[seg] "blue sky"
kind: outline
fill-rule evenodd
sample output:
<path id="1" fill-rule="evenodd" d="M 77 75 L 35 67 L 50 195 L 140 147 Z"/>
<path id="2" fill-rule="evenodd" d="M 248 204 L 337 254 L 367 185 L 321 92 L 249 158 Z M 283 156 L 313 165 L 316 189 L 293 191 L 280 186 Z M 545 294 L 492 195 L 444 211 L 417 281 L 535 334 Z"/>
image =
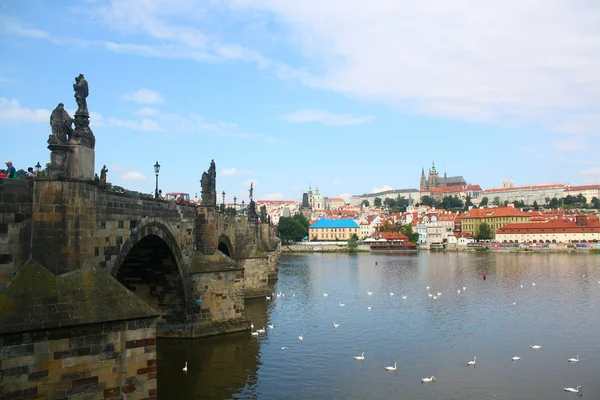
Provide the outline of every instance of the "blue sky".
<path id="1" fill-rule="evenodd" d="M 494 1 L 462 0 L 456 2 L 277 0 L 193 0 L 63 1 L 24 0 L 0 2 L 0 154 L 20 168 L 50 161 L 46 141 L 50 132 L 49 113 L 61 101 L 72 114 L 76 107 L 71 84 L 79 73 L 83 73 L 91 86 L 88 104 L 96 140 L 96 170 L 107 164 L 109 182 L 148 193 L 154 191 L 154 162 L 161 162 L 160 185 L 164 191 L 200 192 L 199 178 L 214 158 L 217 168 L 217 190 L 227 192 L 227 201 L 246 199 L 250 182 L 254 182 L 256 199 L 299 200 L 310 184 L 331 198 L 383 189 L 417 188 L 421 169 L 434 161 L 439 172 L 464 176 L 466 181 L 486 188 L 499 187 L 504 177 L 512 177 L 517 185 L 557 183 L 600 184 L 600 2 L 577 0 Z"/>

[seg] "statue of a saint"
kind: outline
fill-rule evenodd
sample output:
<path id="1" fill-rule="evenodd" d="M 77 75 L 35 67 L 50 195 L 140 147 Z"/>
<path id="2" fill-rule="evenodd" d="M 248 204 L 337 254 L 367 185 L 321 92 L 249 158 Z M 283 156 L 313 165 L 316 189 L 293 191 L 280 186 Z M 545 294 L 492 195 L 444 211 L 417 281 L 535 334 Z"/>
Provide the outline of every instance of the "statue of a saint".
<path id="1" fill-rule="evenodd" d="M 89 94 L 88 84 L 83 75 L 84 74 L 79 74 L 79 76 L 75 78 L 76 83 L 73 86 L 75 93 L 74 97 L 75 97 L 78 107 L 77 113 L 83 113 L 88 114 L 87 103 L 86 99 Z"/>
<path id="2" fill-rule="evenodd" d="M 73 133 L 72 124 L 74 120 L 69 116 L 68 112 L 64 108 L 64 103 L 59 103 L 52 113 L 50 117 L 50 122 L 52 133 L 49 138 L 48 141 L 49 144 L 58 144 L 65 145 Z"/>
<path id="3" fill-rule="evenodd" d="M 106 165 L 105 164 L 101 170 L 100 177 L 99 187 L 106 187 L 107 181 L 107 174 L 108 170 L 106 167 Z"/>
<path id="4" fill-rule="evenodd" d="M 253 198 L 253 184 L 251 181 L 251 185 L 249 191 L 249 197 L 252 202 Z"/>

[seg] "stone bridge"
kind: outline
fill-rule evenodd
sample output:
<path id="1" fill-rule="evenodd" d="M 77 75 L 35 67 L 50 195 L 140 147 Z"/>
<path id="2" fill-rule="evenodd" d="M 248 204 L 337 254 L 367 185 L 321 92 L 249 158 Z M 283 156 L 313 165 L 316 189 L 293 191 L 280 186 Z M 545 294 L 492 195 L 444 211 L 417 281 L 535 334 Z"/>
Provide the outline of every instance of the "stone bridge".
<path id="1" fill-rule="evenodd" d="M 28 398 L 32 394 L 56 392 L 67 398 L 80 398 L 82 393 L 128 393 L 127 398 L 153 398 L 156 394 L 156 337 L 196 337 L 250 329 L 244 314 L 244 298 L 263 296 L 271 291 L 267 283 L 278 276 L 279 241 L 272 226 L 258 222 L 252 200 L 248 215 L 230 215 L 220 212 L 216 204 L 195 206 L 117 193 L 102 188 L 92 181 L 38 178 L 34 180 L 0 179 L 0 378 L 0 398 Z M 87 366 L 83 374 L 81 365 Z"/>

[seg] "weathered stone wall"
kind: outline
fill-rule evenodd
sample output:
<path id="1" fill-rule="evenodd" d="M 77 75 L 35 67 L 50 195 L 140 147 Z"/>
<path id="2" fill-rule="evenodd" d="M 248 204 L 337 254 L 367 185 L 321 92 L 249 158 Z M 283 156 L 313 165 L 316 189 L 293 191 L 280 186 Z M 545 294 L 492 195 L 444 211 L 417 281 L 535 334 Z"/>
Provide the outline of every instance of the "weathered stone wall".
<path id="1" fill-rule="evenodd" d="M 196 209 L 197 216 L 196 227 L 196 248 L 202 253 L 206 255 L 212 255 L 214 254 L 218 244 L 217 225 L 217 221 L 218 215 L 216 207 L 208 206 L 201 206 Z"/>
<path id="2" fill-rule="evenodd" d="M 238 261 L 244 269 L 244 277 L 245 297 L 249 298 L 262 296 L 270 294 L 271 290 L 268 286 L 269 275 L 268 266 L 268 257 L 256 257 L 254 258 L 249 258 Z"/>
<path id="3" fill-rule="evenodd" d="M 105 399 L 111 398 L 142 399 L 156 399 L 157 393 L 156 366 L 156 323 L 154 318 L 133 320 L 19 333 L 0 336 L 1 355 L 0 360 L 0 398 L 5 399 L 80 399 L 84 398 Z"/>
<path id="4" fill-rule="evenodd" d="M 92 260 L 108 270 L 113 276 L 130 249 L 146 234 L 158 234 L 165 240 L 173 252 L 180 266 L 188 265 L 193 253 L 195 242 L 195 210 L 193 206 L 182 206 L 171 202 L 148 199 L 107 191 L 92 184 L 78 181 L 55 181 L 36 179 L 36 189 L 34 194 L 32 256 L 54 272 L 59 274 L 79 268 L 85 260 Z M 148 226 L 156 228 L 153 232 Z"/>
<path id="5" fill-rule="evenodd" d="M 30 257 L 33 198 L 33 192 L 34 180 L 0 179 L 0 292 L 2 292 L 8 283 L 17 272 L 19 267 Z"/>

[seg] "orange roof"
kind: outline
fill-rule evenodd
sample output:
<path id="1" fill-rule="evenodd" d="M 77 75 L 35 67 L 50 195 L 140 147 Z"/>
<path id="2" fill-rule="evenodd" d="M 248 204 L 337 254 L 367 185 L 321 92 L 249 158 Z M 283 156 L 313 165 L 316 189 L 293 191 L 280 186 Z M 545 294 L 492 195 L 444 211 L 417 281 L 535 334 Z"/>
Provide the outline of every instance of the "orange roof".
<path id="1" fill-rule="evenodd" d="M 496 234 L 514 234 L 537 233 L 600 233 L 600 222 L 592 221 L 588 220 L 586 225 L 577 225 L 576 221 L 566 220 L 554 220 L 543 223 L 518 223 L 508 224 L 498 229 Z"/>
<path id="2" fill-rule="evenodd" d="M 507 207 L 485 208 L 474 208 L 460 215 L 461 218 L 493 218 L 497 217 L 518 216 L 532 216 L 532 214 L 524 212 L 519 209 L 515 207 L 511 207 L 505 206 Z"/>
<path id="3" fill-rule="evenodd" d="M 571 191 L 591 190 L 596 189 L 600 190 L 600 185 L 586 185 L 582 186 L 568 186 L 566 190 Z"/>

